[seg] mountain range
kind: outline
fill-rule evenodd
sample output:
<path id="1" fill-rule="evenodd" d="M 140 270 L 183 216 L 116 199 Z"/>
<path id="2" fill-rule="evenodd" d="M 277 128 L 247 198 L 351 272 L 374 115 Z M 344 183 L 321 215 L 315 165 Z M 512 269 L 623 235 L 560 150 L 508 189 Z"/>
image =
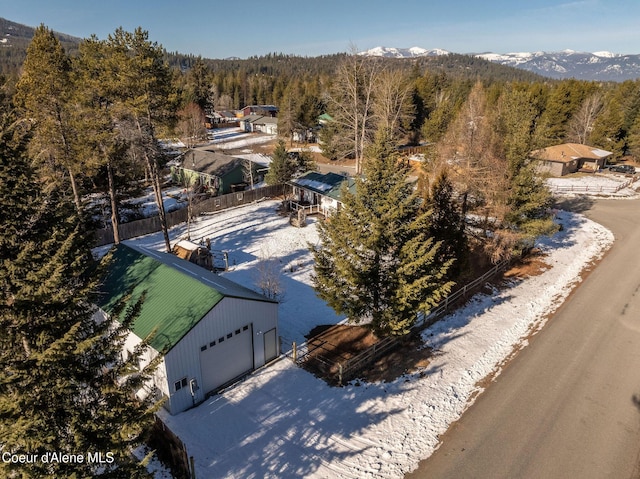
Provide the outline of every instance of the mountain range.
<path id="1" fill-rule="evenodd" d="M 577 52 L 570 49 L 558 52 L 509 53 L 503 54 L 490 53 L 468 54 L 491 62 L 526 70 L 544 76 L 557 79 L 575 78 L 583 80 L 602 81 L 622 81 L 640 78 L 640 55 L 624 55 L 604 51 L 591 53 L 587 52 Z M 447 55 L 451 52 L 440 49 L 426 49 L 418 47 L 402 48 L 377 47 L 360 53 L 366 56 L 377 56 L 395 58 L 410 58 Z"/>

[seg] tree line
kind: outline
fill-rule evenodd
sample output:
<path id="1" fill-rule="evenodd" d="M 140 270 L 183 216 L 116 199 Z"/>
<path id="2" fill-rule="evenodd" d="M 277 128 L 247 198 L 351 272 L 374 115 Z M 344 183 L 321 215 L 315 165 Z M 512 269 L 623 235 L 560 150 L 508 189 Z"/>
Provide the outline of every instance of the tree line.
<path id="1" fill-rule="evenodd" d="M 125 359 L 120 353 L 126 327 L 135 316 L 135 308 L 123 312 L 120 323 L 94 323 L 92 316 L 100 270 L 90 256 L 91 238 L 86 193 L 101 190 L 108 193 L 115 243 L 118 239 L 119 204 L 133 180 L 144 180 L 152 186 L 162 220 L 162 169 L 167 160 L 158 139 L 196 136 L 204 113 L 249 104 L 276 104 L 280 110 L 281 136 L 318 126 L 318 117 L 325 112 L 330 118 L 321 130 L 325 154 L 330 158 L 352 157 L 358 167 L 354 190 L 342 189 L 343 208 L 319 227 L 323 247 L 314 249 L 316 290 L 335 310 L 367 323 L 380 335 L 406 334 L 419 310 L 427 310 L 468 273 L 468 251 L 478 248 L 495 263 L 528 247 L 535 237 L 555 229 L 548 210 L 552 198 L 527 159 L 530 150 L 563 141 L 587 143 L 612 151 L 617 159 L 640 153 L 640 89 L 637 80 L 618 84 L 544 80 L 514 73 L 510 79 L 469 73 L 475 61 L 454 66 L 443 59 L 407 62 L 363 57 L 354 53 L 310 59 L 280 55 L 218 63 L 192 57 L 172 67 L 166 52 L 141 29 L 129 33 L 119 28 L 105 39 L 86 38 L 70 53 L 48 27 L 40 26 L 32 39 L 18 78 L 2 78 L 0 137 L 0 287 L 3 293 L 0 305 L 0 435 L 4 447 L 19 453 L 114 451 L 118 459 L 114 466 L 55 464 L 0 464 L 8 473 L 36 477 L 70 477 L 74 473 L 89 477 L 143 477 L 145 465 L 131 456 L 131 448 L 141 443 L 154 412 L 148 400 L 130 401 L 129 397 L 151 372 L 135 369 L 135 354 Z M 399 155 L 398 144 L 424 144 L 427 148 L 417 184 L 408 180 L 415 173 Z M 288 176 L 313 163 L 304 154 L 291 166 L 283 140 L 278 145 L 273 159 L 284 162 L 269 177 Z M 163 231 L 167 251 L 171 248 L 166 226 Z"/>

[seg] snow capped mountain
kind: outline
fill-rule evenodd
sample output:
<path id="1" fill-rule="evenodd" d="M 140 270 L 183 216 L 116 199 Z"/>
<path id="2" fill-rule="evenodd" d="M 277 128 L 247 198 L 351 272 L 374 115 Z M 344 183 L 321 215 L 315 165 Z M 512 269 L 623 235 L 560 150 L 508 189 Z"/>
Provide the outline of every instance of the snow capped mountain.
<path id="1" fill-rule="evenodd" d="M 394 58 L 409 58 L 429 56 L 437 56 L 449 54 L 451 52 L 439 49 L 432 49 L 428 50 L 420 47 L 402 48 L 385 47 L 379 46 L 363 52 L 359 52 L 360 55 L 367 56 L 372 56 Z"/>
<path id="2" fill-rule="evenodd" d="M 571 78 L 599 81 L 621 81 L 640 78 L 640 55 L 625 55 L 602 51 L 592 53 L 569 50 L 557 52 L 511 53 L 501 54 L 489 53 L 477 54 L 476 56 L 492 62 L 523 69 L 545 76 L 558 79 Z"/>
<path id="3" fill-rule="evenodd" d="M 598 51 L 593 53 L 576 51 L 568 49 L 563 51 L 553 52 L 517 52 L 500 54 L 491 52 L 473 55 L 491 62 L 526 70 L 548 77 L 559 79 L 570 78 L 598 81 L 621 81 L 640 78 L 640 55 L 625 55 L 604 51 Z M 446 55 L 451 52 L 439 49 L 426 49 L 418 47 L 406 48 L 378 47 L 359 53 L 360 55 L 395 58 L 409 58 Z"/>

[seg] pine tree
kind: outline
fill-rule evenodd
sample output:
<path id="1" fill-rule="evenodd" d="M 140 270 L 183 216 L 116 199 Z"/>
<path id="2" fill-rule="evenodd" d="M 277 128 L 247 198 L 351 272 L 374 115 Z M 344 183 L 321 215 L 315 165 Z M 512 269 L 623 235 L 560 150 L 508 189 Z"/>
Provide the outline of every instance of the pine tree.
<path id="1" fill-rule="evenodd" d="M 518 243 L 517 248 L 530 246 L 535 238 L 541 235 L 550 234 L 556 231 L 557 227 L 549 216 L 549 209 L 553 203 L 553 198 L 544 181 L 536 172 L 533 163 L 522 167 L 512 179 L 508 200 L 509 211 L 505 217 L 505 226 L 520 233 L 522 239 Z"/>
<path id="2" fill-rule="evenodd" d="M 265 176 L 265 180 L 268 185 L 273 185 L 284 184 L 291 179 L 295 171 L 295 166 L 288 154 L 284 140 L 279 140 L 272 155 L 272 160 L 269 166 L 269 170 Z"/>
<path id="3" fill-rule="evenodd" d="M 0 462 L 0 474 L 6 477 L 45 478 L 76 477 L 146 477 L 147 473 L 142 464 L 131 455 L 131 448 L 139 444 L 153 417 L 153 411 L 146 401 L 132 402 L 131 393 L 140 387 L 147 372 L 125 375 L 138 355 L 126 362 L 120 355 L 126 329 L 107 320 L 100 323 L 93 320 L 93 263 L 89 248 L 90 240 L 78 220 L 72 203 L 55 189 L 42 190 L 42 179 L 37 177 L 25 152 L 25 143 L 15 141 L 22 136 L 15 129 L 5 124 L 0 127 L 0 268 L 0 438 L 4 452 L 34 455 L 39 459 L 29 464 Z M 50 453 L 83 455 L 83 462 L 44 462 L 42 456 Z M 114 462 L 102 464 L 89 461 L 87 454 L 102 453 L 102 458 Z"/>
<path id="4" fill-rule="evenodd" d="M 378 135 L 375 145 L 369 152 L 369 158 L 365 165 L 365 177 L 357 179 L 355 192 L 350 192 L 344 185 L 341 191 L 341 208 L 327 221 L 318 224 L 321 245 L 312 249 L 315 259 L 314 286 L 319 297 L 323 299 L 339 314 L 346 314 L 351 322 L 364 322 L 377 334 L 382 336 L 407 334 L 420 311 L 427 313 L 452 286 L 444 278 L 450 261 L 441 262 L 438 253 L 439 245 L 428 234 L 429 212 L 420 212 L 420 202 L 407 178 L 407 172 L 398 164 L 395 146 L 390 140 L 390 132 L 382 131 Z"/>
<path id="5" fill-rule="evenodd" d="M 21 77 L 17 85 L 15 100 L 21 107 L 26 117 L 33 121 L 35 126 L 30 145 L 33 155 L 41 165 L 47 168 L 52 181 L 62 182 L 63 178 L 68 176 L 77 210 L 81 212 L 81 205 L 77 177 L 83 169 L 74 152 L 76 133 L 74 121 L 72 96 L 73 86 L 70 60 L 60 42 L 51 30 L 42 25 L 35 29 L 33 38 L 27 50 L 27 56 L 24 63 Z"/>
<path id="6" fill-rule="evenodd" d="M 452 264 L 447 273 L 446 277 L 453 280 L 457 278 L 459 274 L 463 273 L 468 261 L 468 247 L 464 229 L 464 219 L 453 197 L 454 191 L 446 169 L 442 169 L 431 186 L 424 205 L 430 214 L 429 218 L 428 235 L 441 244 L 438 254 L 440 262 L 445 263 L 452 260 Z"/>

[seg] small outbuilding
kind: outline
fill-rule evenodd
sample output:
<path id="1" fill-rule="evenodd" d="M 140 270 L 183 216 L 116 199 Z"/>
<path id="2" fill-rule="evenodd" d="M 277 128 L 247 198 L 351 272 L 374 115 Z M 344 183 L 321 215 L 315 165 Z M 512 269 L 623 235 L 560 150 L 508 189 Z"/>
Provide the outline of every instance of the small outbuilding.
<path id="1" fill-rule="evenodd" d="M 107 258 L 107 273 L 103 283 L 99 314 L 109 315 L 123 298 L 129 304 L 133 304 L 144 295 L 140 312 L 133 322 L 123 355 L 130 354 L 143 339 L 148 339 L 149 345 L 141 361 L 147 363 L 161 354 L 162 359 L 154 374 L 152 386 L 165 398 L 164 406 L 173 415 L 201 403 L 207 396 L 279 356 L 278 322 L 278 303 L 262 295 L 171 254 L 158 252 L 123 244 L 113 247 Z"/>
<path id="2" fill-rule="evenodd" d="M 565 143 L 530 152 L 530 158 L 538 162 L 537 166 L 537 170 L 542 173 L 546 173 L 558 177 L 579 171 L 590 172 L 594 172 L 604 167 L 607 158 L 613 154 L 608 151 L 586 145 L 574 143 Z"/>

